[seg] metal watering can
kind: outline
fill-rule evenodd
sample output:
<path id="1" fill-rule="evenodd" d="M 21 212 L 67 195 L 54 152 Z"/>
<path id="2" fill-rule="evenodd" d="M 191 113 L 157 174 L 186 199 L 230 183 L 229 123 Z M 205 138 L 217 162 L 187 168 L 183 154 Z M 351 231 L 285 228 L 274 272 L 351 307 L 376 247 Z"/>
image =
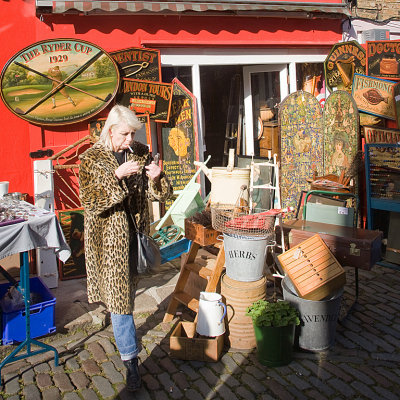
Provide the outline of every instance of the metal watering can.
<path id="1" fill-rule="evenodd" d="M 224 320 L 226 313 L 226 305 L 222 302 L 222 298 L 221 294 L 212 292 L 200 292 L 198 316 L 196 330 L 198 334 L 212 337 L 219 336 L 225 333 L 225 324 Z"/>

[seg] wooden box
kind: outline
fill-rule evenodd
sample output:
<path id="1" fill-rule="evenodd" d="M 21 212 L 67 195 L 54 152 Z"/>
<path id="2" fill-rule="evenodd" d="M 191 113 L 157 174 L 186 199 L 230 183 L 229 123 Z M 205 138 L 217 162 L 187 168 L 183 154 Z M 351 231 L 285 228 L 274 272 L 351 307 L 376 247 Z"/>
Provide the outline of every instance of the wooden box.
<path id="1" fill-rule="evenodd" d="M 278 256 L 281 265 L 293 283 L 300 297 L 310 300 L 321 300 L 332 294 L 345 285 L 346 281 L 344 270 L 327 246 L 318 234 L 317 234 L 295 246 L 286 252 Z"/>
<path id="2" fill-rule="evenodd" d="M 185 219 L 185 237 L 188 239 L 200 244 L 202 246 L 214 245 L 217 241 L 217 237 L 222 233 L 217 231 L 211 227 L 209 228 L 199 224 L 191 222 L 190 219 Z"/>
<path id="3" fill-rule="evenodd" d="M 196 323 L 192 322 L 179 322 L 170 336 L 170 352 L 171 357 L 184 360 L 192 360 L 214 362 L 218 361 L 221 355 L 224 343 L 224 334 L 213 338 L 211 337 L 206 338 L 202 337 L 194 337 L 196 334 Z"/>
<path id="4" fill-rule="evenodd" d="M 367 270 L 370 270 L 377 261 L 381 260 L 381 250 L 382 232 L 376 230 L 372 230 L 328 224 L 316 222 L 293 220 L 284 223 L 283 228 L 287 237 L 290 248 L 309 238 L 317 232 L 342 266 L 350 266 Z"/>
<path id="5" fill-rule="evenodd" d="M 268 157 L 268 150 L 271 151 L 271 155 L 277 154 L 279 159 L 279 134 L 278 125 L 276 121 L 267 122 L 263 121 L 263 132 L 261 137 L 259 138 L 260 154 L 261 157 Z"/>

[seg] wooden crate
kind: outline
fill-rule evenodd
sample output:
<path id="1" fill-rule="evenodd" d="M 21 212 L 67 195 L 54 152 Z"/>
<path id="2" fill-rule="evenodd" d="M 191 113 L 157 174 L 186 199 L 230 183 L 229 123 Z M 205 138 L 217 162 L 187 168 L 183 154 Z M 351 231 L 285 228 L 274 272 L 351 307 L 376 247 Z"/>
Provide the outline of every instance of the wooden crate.
<path id="1" fill-rule="evenodd" d="M 204 227 L 203 225 L 195 223 L 190 221 L 190 219 L 185 219 L 185 237 L 188 239 L 200 244 L 202 246 L 214 245 L 217 241 L 217 237 L 222 233 L 212 228 Z"/>
<path id="2" fill-rule="evenodd" d="M 192 360 L 214 362 L 218 361 L 221 355 L 224 343 L 224 334 L 213 338 L 195 337 L 196 333 L 196 323 L 192 322 L 179 322 L 170 337 L 170 352 L 171 357 L 184 360 Z"/>
<path id="3" fill-rule="evenodd" d="M 286 252 L 278 256 L 279 261 L 293 283 L 300 297 L 311 300 L 320 300 L 325 298 L 332 294 L 340 288 L 346 283 L 345 272 L 330 250 L 318 234 L 317 234 L 293 247 Z"/>

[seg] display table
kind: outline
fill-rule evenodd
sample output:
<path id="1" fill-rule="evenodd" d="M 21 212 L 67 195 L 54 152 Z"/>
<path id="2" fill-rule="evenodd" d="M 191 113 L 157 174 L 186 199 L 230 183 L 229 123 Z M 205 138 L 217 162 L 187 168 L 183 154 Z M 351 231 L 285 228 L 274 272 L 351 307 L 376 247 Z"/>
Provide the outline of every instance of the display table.
<path id="1" fill-rule="evenodd" d="M 43 211 L 30 213 L 28 220 L 21 222 L 0 227 L 0 259 L 9 256 L 13 254 L 20 253 L 21 263 L 19 289 L 24 297 L 26 321 L 26 339 L 15 348 L 0 364 L 0 380 L 1 378 L 1 370 L 4 365 L 33 355 L 50 351 L 54 351 L 55 357 L 55 365 L 58 366 L 58 351 L 53 347 L 45 344 L 31 338 L 30 321 L 30 291 L 28 251 L 37 248 L 53 248 L 59 259 L 64 262 L 70 257 L 70 248 L 66 242 L 60 226 L 55 214 L 42 210 Z M 32 343 L 40 348 L 32 351 L 31 347 Z M 18 355 L 21 351 L 26 347 L 26 353 Z"/>

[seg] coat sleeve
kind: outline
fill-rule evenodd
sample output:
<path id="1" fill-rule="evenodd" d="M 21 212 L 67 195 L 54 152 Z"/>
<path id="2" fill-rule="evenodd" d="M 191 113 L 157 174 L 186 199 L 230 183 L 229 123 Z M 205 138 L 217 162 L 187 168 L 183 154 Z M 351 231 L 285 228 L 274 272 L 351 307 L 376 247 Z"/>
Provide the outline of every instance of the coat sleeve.
<path id="1" fill-rule="evenodd" d="M 148 198 L 152 201 L 157 201 L 164 202 L 171 197 L 173 193 L 173 188 L 168 178 L 163 171 L 161 172 L 159 185 L 156 185 L 153 180 L 149 179 L 149 183 Z"/>
<path id="2" fill-rule="evenodd" d="M 86 210 L 95 214 L 98 215 L 118 204 L 123 202 L 124 198 L 129 194 L 125 184 L 121 187 L 117 178 L 116 177 L 112 166 L 106 164 L 94 159 L 83 157 L 81 160 L 79 175 L 80 185 L 80 197 L 82 205 Z"/>

